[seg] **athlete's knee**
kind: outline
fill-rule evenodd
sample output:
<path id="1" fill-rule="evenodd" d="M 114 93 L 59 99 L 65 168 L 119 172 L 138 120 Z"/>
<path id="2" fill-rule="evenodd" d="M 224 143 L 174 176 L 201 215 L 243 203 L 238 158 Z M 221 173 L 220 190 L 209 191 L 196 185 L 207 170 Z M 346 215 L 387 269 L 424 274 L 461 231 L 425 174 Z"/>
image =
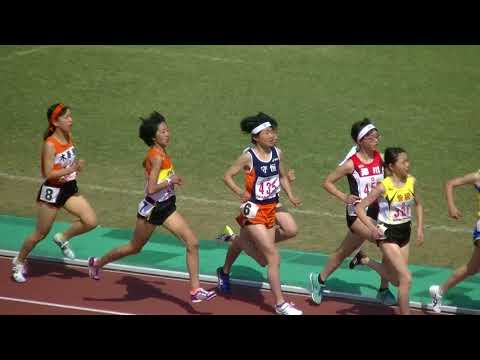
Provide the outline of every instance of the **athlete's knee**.
<path id="1" fill-rule="evenodd" d="M 265 255 L 266 261 L 268 266 L 279 266 L 280 264 L 280 259 L 281 261 L 280 255 L 278 252 L 278 251 L 273 250 L 269 250 Z"/>
<path id="2" fill-rule="evenodd" d="M 195 253 L 193 252 L 198 252 L 199 247 L 199 243 L 198 239 L 194 236 L 189 238 L 186 241 L 186 246 L 187 252 L 190 252 Z"/>
<path id="3" fill-rule="evenodd" d="M 478 266 L 474 266 L 469 264 L 469 265 L 466 266 L 466 272 L 467 276 L 471 276 L 476 274 L 480 269 L 480 267 Z"/>
<path id="4" fill-rule="evenodd" d="M 260 266 L 262 267 L 266 267 L 268 265 L 268 261 L 266 257 L 262 255 L 260 255 L 255 258 L 255 259 Z"/>
<path id="5" fill-rule="evenodd" d="M 399 285 L 398 284 L 399 288 L 401 286 L 410 288 L 411 287 L 412 279 L 411 272 L 407 270 L 406 271 L 402 271 L 399 275 L 398 279 Z"/>
<path id="6" fill-rule="evenodd" d="M 32 234 L 31 238 L 32 242 L 36 243 L 44 239 L 49 233 L 51 229 L 50 227 L 48 228 L 46 228 L 36 229 L 34 233 Z"/>
<path id="7" fill-rule="evenodd" d="M 85 227 L 89 230 L 91 230 L 98 226 L 98 222 L 95 214 L 90 214 L 87 216 L 85 216 L 81 218 L 81 221 Z"/>
<path id="8" fill-rule="evenodd" d="M 289 226 L 284 228 L 283 230 L 284 232 L 284 236 L 288 239 L 295 237 L 298 233 L 298 226 L 295 224 L 293 224 Z"/>

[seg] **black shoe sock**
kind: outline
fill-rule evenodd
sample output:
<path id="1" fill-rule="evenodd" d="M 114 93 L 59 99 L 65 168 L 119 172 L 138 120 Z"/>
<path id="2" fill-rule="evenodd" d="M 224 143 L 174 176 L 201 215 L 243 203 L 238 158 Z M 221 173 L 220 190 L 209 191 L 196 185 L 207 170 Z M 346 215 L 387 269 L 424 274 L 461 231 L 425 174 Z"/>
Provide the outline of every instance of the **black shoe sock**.
<path id="1" fill-rule="evenodd" d="M 228 277 L 229 275 L 230 274 L 226 274 L 223 270 L 223 268 L 220 268 L 220 273 L 223 277 L 224 276 Z"/>
<path id="2" fill-rule="evenodd" d="M 324 285 L 325 283 L 325 282 L 323 279 L 322 281 L 321 274 L 318 275 L 318 280 L 320 284 Z"/>

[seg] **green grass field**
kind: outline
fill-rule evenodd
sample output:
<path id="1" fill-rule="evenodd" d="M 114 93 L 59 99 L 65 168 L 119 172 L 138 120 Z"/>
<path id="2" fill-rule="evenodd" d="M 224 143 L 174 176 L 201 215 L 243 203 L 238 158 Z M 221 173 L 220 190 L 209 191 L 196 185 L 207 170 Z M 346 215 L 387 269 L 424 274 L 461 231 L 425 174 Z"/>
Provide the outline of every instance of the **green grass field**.
<path id="1" fill-rule="evenodd" d="M 138 136 L 138 117 L 157 110 L 167 117 L 173 138 L 169 149 L 178 173 L 184 177 L 185 185 L 178 192 L 178 207 L 201 239 L 212 239 L 225 223 L 233 224 L 238 208 L 236 200 L 222 182 L 223 173 L 250 140 L 238 130 L 241 117 L 262 111 L 274 116 L 280 123 L 280 146 L 285 154 L 288 167 L 295 169 L 297 178 L 293 188 L 304 203 L 299 210 L 292 212 L 301 228 L 298 237 L 282 246 L 328 253 L 336 247 L 345 234 L 344 206 L 321 189 L 321 182 L 352 145 L 349 134 L 352 123 L 366 116 L 374 119 L 382 134 L 380 149 L 393 145 L 403 146 L 409 151 L 414 174 L 425 203 L 426 243 L 422 248 L 411 247 L 411 263 L 454 267 L 466 262 L 472 250 L 470 230 L 475 220 L 475 201 L 473 189 L 462 188 L 456 192 L 459 207 L 465 215 L 461 221 L 449 220 L 441 187 L 446 179 L 476 170 L 480 165 L 470 157 L 475 153 L 479 137 L 480 46 L 0 46 L 1 95 L 0 122 L 1 141 L 0 186 L 0 213 L 24 216 L 36 216 L 34 200 L 38 186 L 40 150 L 43 132 L 47 126 L 46 109 L 52 103 L 62 101 L 72 107 L 74 118 L 74 135 L 80 155 L 87 161 L 87 168 L 79 179 L 79 187 L 96 209 L 101 226 L 132 228 L 144 183 L 141 164 L 146 148 Z M 372 254 L 379 253 L 370 245 Z"/>

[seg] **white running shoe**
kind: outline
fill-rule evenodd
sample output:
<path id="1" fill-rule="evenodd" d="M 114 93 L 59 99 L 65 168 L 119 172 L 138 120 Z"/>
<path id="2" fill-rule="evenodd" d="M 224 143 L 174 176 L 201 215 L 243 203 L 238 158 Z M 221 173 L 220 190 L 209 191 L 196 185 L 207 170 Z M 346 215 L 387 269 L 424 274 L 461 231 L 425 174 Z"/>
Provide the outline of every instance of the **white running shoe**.
<path id="1" fill-rule="evenodd" d="M 282 315 L 303 315 L 303 312 L 295 307 L 293 303 L 284 302 L 283 304 L 277 305 L 275 306 L 275 310 L 277 314 Z"/>
<path id="2" fill-rule="evenodd" d="M 442 293 L 439 285 L 432 285 L 429 289 L 430 296 L 432 297 L 432 308 L 434 312 L 439 313 L 441 312 L 442 297 Z"/>
<path id="3" fill-rule="evenodd" d="M 18 262 L 18 261 L 17 257 L 15 257 L 12 262 L 12 277 L 15 281 L 19 283 L 23 283 L 27 281 L 26 278 L 26 265 Z"/>
<path id="4" fill-rule="evenodd" d="M 56 245 L 60 248 L 64 256 L 70 259 L 75 259 L 75 255 L 71 248 L 69 246 L 69 242 L 63 240 L 63 235 L 62 233 L 58 233 L 54 235 L 53 240 Z"/>
<path id="5" fill-rule="evenodd" d="M 233 236 L 237 236 L 236 235 L 230 226 L 226 225 L 222 233 L 218 235 L 217 236 L 215 240 L 218 242 L 223 243 L 229 242 L 231 241 Z"/>
<path id="6" fill-rule="evenodd" d="M 100 269 L 95 263 L 97 259 L 93 257 L 89 257 L 88 259 L 89 277 L 95 280 L 100 280 Z"/>
<path id="7" fill-rule="evenodd" d="M 216 297 L 216 295 L 215 291 L 208 291 L 202 288 L 198 288 L 194 293 L 190 292 L 191 298 L 192 303 L 196 303 L 204 301 L 208 301 Z"/>

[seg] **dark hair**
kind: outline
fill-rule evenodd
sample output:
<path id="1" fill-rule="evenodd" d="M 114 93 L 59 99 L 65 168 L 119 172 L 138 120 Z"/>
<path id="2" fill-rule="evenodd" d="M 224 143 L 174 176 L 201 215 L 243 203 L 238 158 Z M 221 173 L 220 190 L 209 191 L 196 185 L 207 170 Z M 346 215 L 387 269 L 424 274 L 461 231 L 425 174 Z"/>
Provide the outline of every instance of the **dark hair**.
<path id="1" fill-rule="evenodd" d="M 366 126 L 370 124 L 372 124 L 371 120 L 367 118 L 365 118 L 361 121 L 356 122 L 352 125 L 351 130 L 351 137 L 356 144 L 358 135 L 362 129 Z"/>
<path id="2" fill-rule="evenodd" d="M 390 165 L 394 165 L 398 159 L 399 155 L 402 153 L 406 153 L 406 152 L 403 148 L 399 147 L 389 147 L 385 149 L 384 158 L 384 168 L 388 169 Z"/>
<path id="3" fill-rule="evenodd" d="M 53 112 L 57 106 L 61 104 L 62 103 L 58 103 L 51 105 L 47 110 L 47 121 L 49 122 L 49 126 L 48 127 L 45 131 L 43 135 L 44 140 L 51 136 L 55 131 L 55 127 L 54 125 L 50 123 L 50 118 Z M 60 112 L 58 116 L 63 116 L 70 108 L 71 107 L 65 106 L 64 106 L 62 110 Z"/>
<path id="4" fill-rule="evenodd" d="M 146 145 L 150 146 L 154 145 L 154 141 L 155 135 L 158 129 L 159 124 L 166 121 L 163 115 L 155 111 L 150 114 L 148 118 L 139 117 L 142 122 L 139 129 L 139 137 L 144 141 Z"/>
<path id="5" fill-rule="evenodd" d="M 261 124 L 266 122 L 270 122 L 273 129 L 278 129 L 278 122 L 273 118 L 262 112 L 260 112 L 256 115 L 247 117 L 241 120 L 240 125 L 241 130 L 245 133 L 250 134 L 253 129 Z M 256 143 L 254 137 L 258 135 L 252 135 L 251 139 L 252 143 Z"/>

